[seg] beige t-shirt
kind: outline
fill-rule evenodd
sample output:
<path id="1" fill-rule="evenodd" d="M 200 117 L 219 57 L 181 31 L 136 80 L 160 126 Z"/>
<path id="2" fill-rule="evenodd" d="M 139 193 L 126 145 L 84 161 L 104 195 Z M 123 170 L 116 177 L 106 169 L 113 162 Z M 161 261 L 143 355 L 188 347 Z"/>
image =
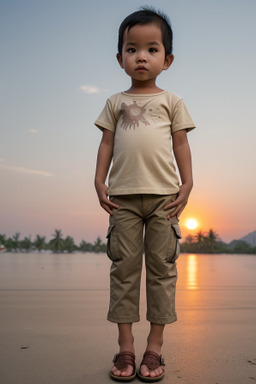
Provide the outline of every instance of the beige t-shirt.
<path id="1" fill-rule="evenodd" d="M 101 129 L 106 129 L 115 133 L 113 161 L 109 176 L 109 195 L 146 194 L 157 194 L 161 195 L 174 194 L 179 191 L 179 179 L 173 162 L 172 145 L 171 135 L 176 131 L 184 129 L 188 131 L 196 127 L 195 126 L 181 97 L 173 93 L 165 91 L 155 94 L 132 94 L 124 92 L 113 95 L 108 99 L 104 108 L 97 120 L 95 121 L 95 125 Z"/>

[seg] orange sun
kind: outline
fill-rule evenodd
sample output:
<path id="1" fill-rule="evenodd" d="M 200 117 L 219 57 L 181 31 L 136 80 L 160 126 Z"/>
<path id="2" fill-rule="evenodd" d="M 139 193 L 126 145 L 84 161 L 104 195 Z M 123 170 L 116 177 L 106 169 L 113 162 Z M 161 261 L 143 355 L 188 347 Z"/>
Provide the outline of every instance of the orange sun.
<path id="1" fill-rule="evenodd" d="M 186 227 L 190 230 L 193 230 L 197 228 L 198 226 L 198 224 L 197 220 L 193 218 L 189 218 L 185 223 Z"/>

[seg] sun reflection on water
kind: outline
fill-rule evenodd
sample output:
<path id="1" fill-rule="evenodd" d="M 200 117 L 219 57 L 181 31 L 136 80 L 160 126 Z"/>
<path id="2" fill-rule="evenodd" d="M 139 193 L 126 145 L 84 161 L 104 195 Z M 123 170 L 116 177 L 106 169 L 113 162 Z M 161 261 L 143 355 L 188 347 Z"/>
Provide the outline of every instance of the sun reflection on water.
<path id="1" fill-rule="evenodd" d="M 188 255 L 187 266 L 187 283 L 188 289 L 197 289 L 198 283 L 198 259 L 197 255 L 193 254 L 189 254 L 191 255 Z"/>

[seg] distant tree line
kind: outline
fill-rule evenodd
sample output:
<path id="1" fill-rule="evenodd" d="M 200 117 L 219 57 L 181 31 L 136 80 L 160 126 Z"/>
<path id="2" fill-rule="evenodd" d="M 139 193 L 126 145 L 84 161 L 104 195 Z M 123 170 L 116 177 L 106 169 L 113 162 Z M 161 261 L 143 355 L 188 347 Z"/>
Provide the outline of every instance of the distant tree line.
<path id="1" fill-rule="evenodd" d="M 71 236 L 64 237 L 61 230 L 56 229 L 49 242 L 46 241 L 46 237 L 38 235 L 37 234 L 33 241 L 29 235 L 22 239 L 20 237 L 20 233 L 16 233 L 11 237 L 7 238 L 4 234 L 0 234 L 0 246 L 2 246 L 8 251 L 21 252 L 40 251 L 50 251 L 58 253 L 65 252 L 71 253 L 76 251 L 85 252 L 106 253 L 106 243 L 103 243 L 100 237 L 99 237 L 92 243 L 83 240 L 77 245 Z M 218 253 L 243 254 L 256 254 L 256 248 L 241 240 L 235 240 L 228 244 L 221 241 L 218 234 L 212 229 L 207 232 L 199 231 L 193 236 L 189 234 L 181 244 L 181 252 L 186 253 L 210 253 L 214 254 Z"/>
<path id="2" fill-rule="evenodd" d="M 16 233 L 11 237 L 7 238 L 4 234 L 0 234 L 0 247 L 1 245 L 8 251 L 12 251 L 16 252 L 21 251 L 29 252 L 35 250 L 40 252 L 49 250 L 58 253 L 62 252 L 66 252 L 71 253 L 75 251 L 88 252 L 94 252 L 98 253 L 102 252 L 106 252 L 106 244 L 102 242 L 101 238 L 99 237 L 92 243 L 83 240 L 77 245 L 72 237 L 68 236 L 64 237 L 61 230 L 56 229 L 49 242 L 46 241 L 46 237 L 38 235 L 37 234 L 34 240 L 31 239 L 31 236 L 27 236 L 21 240 L 20 233 Z"/>
<path id="3" fill-rule="evenodd" d="M 233 240 L 229 245 L 221 241 L 218 234 L 212 229 L 207 232 L 199 231 L 193 236 L 189 235 L 185 238 L 185 242 L 181 243 L 181 252 L 190 253 L 211 253 L 215 254 L 218 253 L 241 254 L 256 254 L 256 247 L 252 246 L 246 242 L 241 240 Z"/>

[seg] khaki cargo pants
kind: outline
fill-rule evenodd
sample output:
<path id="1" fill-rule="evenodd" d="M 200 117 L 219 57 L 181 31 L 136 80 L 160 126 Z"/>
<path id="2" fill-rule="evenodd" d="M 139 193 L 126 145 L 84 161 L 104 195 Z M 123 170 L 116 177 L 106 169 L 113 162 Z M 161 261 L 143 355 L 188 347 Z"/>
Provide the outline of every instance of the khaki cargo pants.
<path id="1" fill-rule="evenodd" d="M 110 218 L 110 223 L 107 236 L 107 253 L 112 262 L 110 273 L 110 302 L 108 316 L 108 320 L 117 323 L 132 323 L 140 320 L 139 311 L 140 288 L 143 250 L 145 250 L 147 308 L 147 321 L 158 324 L 167 324 L 176 321 L 175 300 L 175 292 L 177 277 L 176 260 L 179 254 L 179 245 L 178 240 L 181 236 L 177 217 L 167 221 L 167 213 L 163 208 L 175 199 L 176 195 L 142 195 L 113 196 L 109 198 L 120 207 L 114 210 L 114 214 Z"/>

